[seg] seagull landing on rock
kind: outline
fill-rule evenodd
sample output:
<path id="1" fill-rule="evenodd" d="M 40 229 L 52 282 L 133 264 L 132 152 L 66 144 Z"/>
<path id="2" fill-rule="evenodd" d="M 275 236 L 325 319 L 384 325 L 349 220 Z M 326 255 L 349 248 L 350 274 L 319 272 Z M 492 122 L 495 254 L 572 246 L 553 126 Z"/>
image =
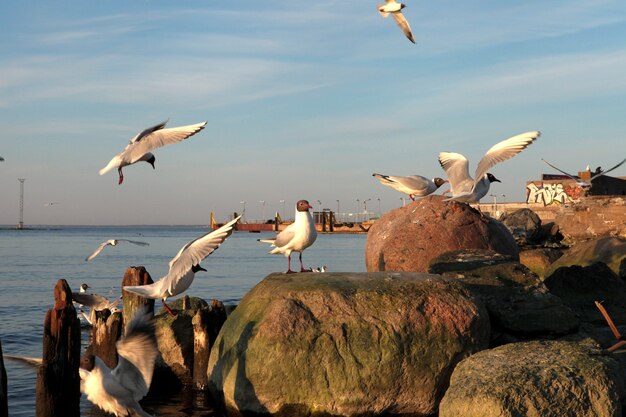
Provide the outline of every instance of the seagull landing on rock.
<path id="1" fill-rule="evenodd" d="M 553 168 L 577 182 L 577 185 L 584 188 L 591 187 L 593 180 L 603 175 L 616 169 L 626 162 L 626 158 L 619 163 L 613 167 L 607 170 L 602 171 L 599 167 L 594 174 L 588 181 L 583 181 L 577 176 L 572 175 L 558 168 L 550 163 L 544 159 L 542 159 L 546 164 Z M 591 171 L 588 165 L 587 167 L 587 171 Z"/>
<path id="2" fill-rule="evenodd" d="M 377 8 L 378 12 L 386 19 L 390 13 L 397 24 L 401 29 L 404 34 L 412 43 L 416 43 L 412 33 L 408 22 L 402 13 L 401 10 L 407 6 L 405 4 L 399 3 L 394 0 L 386 0 L 386 3 L 383 5 L 378 5 Z"/>
<path id="3" fill-rule="evenodd" d="M 415 196 L 422 197 L 426 196 L 436 191 L 440 186 L 448 181 L 441 178 L 434 178 L 431 180 L 425 177 L 417 175 L 409 176 L 391 176 L 373 173 L 373 176 L 379 180 L 382 184 L 392 188 L 403 193 L 408 194 L 411 200 L 415 201 Z"/>
<path id="4" fill-rule="evenodd" d="M 200 266 L 200 262 L 216 250 L 232 233 L 234 226 L 241 217 L 241 215 L 218 229 L 197 238 L 186 244 L 170 262 L 168 274 L 153 284 L 137 286 L 124 286 L 123 289 L 145 298 L 157 299 L 161 299 L 164 307 L 169 314 L 173 316 L 176 315 L 169 307 L 166 303 L 167 298 L 178 295 L 187 290 L 192 283 L 196 272 L 201 271 L 208 271 Z"/>
<path id="5" fill-rule="evenodd" d="M 124 150 L 111 159 L 107 166 L 100 170 L 98 174 L 102 175 L 117 167 L 119 176 L 119 180 L 118 184 L 122 184 L 124 178 L 122 168 L 140 161 L 145 161 L 151 164 L 154 170 L 155 156 L 149 151 L 171 144 L 179 142 L 188 138 L 199 132 L 206 126 L 206 122 L 174 128 L 165 128 L 167 121 L 144 130 L 131 139 L 129 143 Z"/>
<path id="6" fill-rule="evenodd" d="M 109 246 L 116 246 L 120 242 L 128 242 L 136 245 L 145 246 L 149 246 L 149 243 L 124 239 L 111 239 L 104 242 L 92 253 L 84 261 L 89 261 L 95 258 L 105 247 Z"/>
<path id="7" fill-rule="evenodd" d="M 497 164 L 513 157 L 529 146 L 540 136 L 540 132 L 536 131 L 531 131 L 510 138 L 500 142 L 490 148 L 480 161 L 476 169 L 474 179 L 469 175 L 469 161 L 462 155 L 457 153 L 443 152 L 439 153 L 439 162 L 447 175 L 451 186 L 452 197 L 446 200 L 450 200 L 468 203 L 478 203 L 482 197 L 486 195 L 492 182 L 500 182 L 496 177 L 486 171 Z"/>
<path id="8" fill-rule="evenodd" d="M 124 337 L 116 343 L 117 352 L 119 357 L 117 366 L 113 370 L 109 369 L 99 357 L 92 355 L 88 355 L 81 359 L 79 371 L 81 379 L 80 390 L 86 395 L 87 399 L 103 410 L 113 414 L 117 417 L 136 415 L 147 417 L 152 417 L 142 409 L 138 401 L 142 399 L 147 393 L 151 384 L 155 361 L 158 351 L 152 314 L 141 308 L 128 326 Z"/>
<path id="9" fill-rule="evenodd" d="M 317 237 L 317 233 L 311 212 L 309 211 L 312 207 L 307 200 L 301 200 L 296 203 L 295 222 L 288 226 L 274 238 L 270 239 L 259 239 L 260 242 L 271 243 L 274 248 L 268 254 L 284 254 L 288 259 L 288 269 L 285 273 L 293 273 L 290 266 L 290 257 L 292 252 L 299 252 L 299 258 L 301 266 L 301 272 L 310 272 L 310 269 L 305 269 L 302 262 L 302 252 L 314 243 Z"/>

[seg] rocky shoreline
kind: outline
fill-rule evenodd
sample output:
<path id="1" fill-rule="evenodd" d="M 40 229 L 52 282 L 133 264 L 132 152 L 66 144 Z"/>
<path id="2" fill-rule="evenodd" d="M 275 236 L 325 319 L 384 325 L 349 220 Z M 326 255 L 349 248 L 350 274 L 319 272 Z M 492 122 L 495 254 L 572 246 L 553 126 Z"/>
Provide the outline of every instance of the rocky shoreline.
<path id="1" fill-rule="evenodd" d="M 227 415 L 438 416 L 622 416 L 626 397 L 626 355 L 619 350 L 610 353 L 607 349 L 618 341 L 626 317 L 626 242 L 616 237 L 602 237 L 565 247 L 554 225 L 542 225 L 529 210 L 511 214 L 500 223 L 467 206 L 428 197 L 387 214 L 371 227 L 366 248 L 367 273 L 327 273 L 271 274 L 254 287 L 233 311 L 219 303 L 186 297 L 172 304 L 178 315 L 156 314 L 159 352 L 151 393 L 179 387 L 209 392 Z M 100 332 L 99 349 L 113 346 L 120 332 L 120 312 L 98 321 L 94 333 Z M 151 280 L 145 269 L 135 268 L 124 276 L 146 283 Z M 617 327 L 612 331 L 596 304 L 598 301 Z M 125 316 L 138 306 L 125 294 Z"/>

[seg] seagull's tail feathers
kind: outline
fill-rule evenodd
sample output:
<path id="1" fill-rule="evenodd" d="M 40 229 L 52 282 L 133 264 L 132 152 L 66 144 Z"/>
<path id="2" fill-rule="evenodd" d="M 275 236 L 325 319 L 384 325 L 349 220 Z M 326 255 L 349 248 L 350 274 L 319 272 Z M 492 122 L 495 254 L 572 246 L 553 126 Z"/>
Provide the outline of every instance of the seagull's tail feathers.
<path id="1" fill-rule="evenodd" d="M 273 244 L 275 242 L 275 238 L 270 238 L 266 239 L 257 239 L 257 241 L 265 243 L 269 243 Z"/>
<path id="2" fill-rule="evenodd" d="M 112 158 L 110 162 L 103 168 L 99 171 L 99 175 L 103 175 L 115 168 L 118 167 L 119 163 L 118 157 L 116 156 L 117 157 Z"/>
<path id="3" fill-rule="evenodd" d="M 157 285 L 161 283 L 163 279 L 152 284 L 147 285 L 133 286 L 124 286 L 122 289 L 145 298 L 154 299 L 158 299 L 162 296 Z"/>

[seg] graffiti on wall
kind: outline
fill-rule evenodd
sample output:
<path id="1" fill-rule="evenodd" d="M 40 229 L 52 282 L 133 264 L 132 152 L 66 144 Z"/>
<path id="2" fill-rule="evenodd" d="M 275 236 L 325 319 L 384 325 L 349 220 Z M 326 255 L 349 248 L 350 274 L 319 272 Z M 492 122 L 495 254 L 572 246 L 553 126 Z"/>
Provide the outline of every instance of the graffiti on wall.
<path id="1" fill-rule="evenodd" d="M 582 190 L 580 186 L 565 186 L 561 183 L 544 183 L 542 182 L 538 184 L 532 182 L 527 184 L 527 203 L 541 203 L 545 206 L 555 204 L 564 204 L 573 202 L 581 197 Z"/>

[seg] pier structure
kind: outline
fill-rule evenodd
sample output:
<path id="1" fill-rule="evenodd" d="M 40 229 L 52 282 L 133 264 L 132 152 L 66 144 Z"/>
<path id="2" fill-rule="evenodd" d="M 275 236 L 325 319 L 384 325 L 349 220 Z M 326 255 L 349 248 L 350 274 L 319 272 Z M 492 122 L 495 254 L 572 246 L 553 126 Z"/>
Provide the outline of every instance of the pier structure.
<path id="1" fill-rule="evenodd" d="M 17 180 L 20 182 L 20 209 L 19 222 L 16 229 L 20 230 L 24 228 L 23 215 L 23 211 L 24 205 L 23 200 L 24 202 L 24 184 L 25 180 L 26 179 L 22 178 Z"/>

